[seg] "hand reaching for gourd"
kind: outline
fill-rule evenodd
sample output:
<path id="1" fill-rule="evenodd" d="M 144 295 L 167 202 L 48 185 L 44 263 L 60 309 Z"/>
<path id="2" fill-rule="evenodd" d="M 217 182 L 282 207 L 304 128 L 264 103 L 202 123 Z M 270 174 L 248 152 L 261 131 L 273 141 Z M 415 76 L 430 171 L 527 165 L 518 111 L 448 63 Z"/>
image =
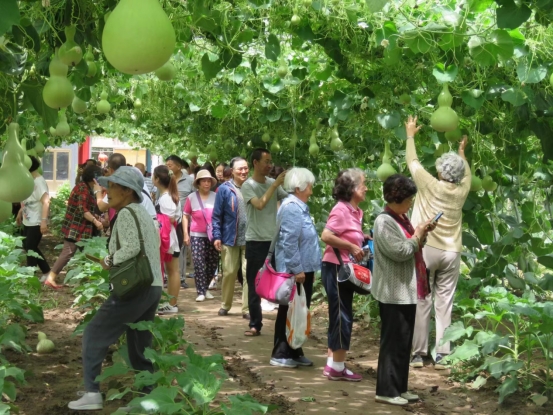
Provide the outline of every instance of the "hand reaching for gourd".
<path id="1" fill-rule="evenodd" d="M 417 122 L 418 118 L 417 116 L 414 117 L 410 115 L 407 120 L 405 124 L 407 137 L 414 137 L 418 131 L 422 128 L 422 124 L 417 126 Z"/>

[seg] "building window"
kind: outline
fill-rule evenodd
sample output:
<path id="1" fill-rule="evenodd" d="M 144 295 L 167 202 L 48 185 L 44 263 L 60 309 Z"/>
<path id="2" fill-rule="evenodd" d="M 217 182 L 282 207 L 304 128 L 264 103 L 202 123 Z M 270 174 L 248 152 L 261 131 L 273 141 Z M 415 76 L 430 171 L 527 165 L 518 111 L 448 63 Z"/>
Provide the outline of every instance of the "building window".
<path id="1" fill-rule="evenodd" d="M 42 161 L 43 177 L 48 183 L 51 191 L 56 191 L 58 187 L 69 180 L 70 168 L 70 150 L 53 150 L 46 152 L 43 156 Z"/>

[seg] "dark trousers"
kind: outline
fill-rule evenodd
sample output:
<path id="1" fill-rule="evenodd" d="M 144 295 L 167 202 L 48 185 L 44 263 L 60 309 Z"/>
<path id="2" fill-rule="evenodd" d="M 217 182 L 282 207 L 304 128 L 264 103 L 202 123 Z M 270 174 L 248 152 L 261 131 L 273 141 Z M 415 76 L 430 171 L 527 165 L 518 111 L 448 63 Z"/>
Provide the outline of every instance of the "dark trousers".
<path id="1" fill-rule="evenodd" d="M 82 342 L 82 353 L 84 380 L 86 392 L 99 392 L 99 383 L 95 381 L 96 377 L 101 374 L 102 364 L 107 354 L 109 346 L 115 343 L 122 334 L 126 332 L 129 359 L 133 368 L 138 371 L 148 371 L 153 372 L 153 363 L 144 356 L 145 349 L 152 347 L 152 333 L 148 331 L 142 331 L 131 329 L 127 324 L 142 321 L 154 321 L 161 295 L 162 287 L 150 287 L 149 289 L 126 301 L 122 301 L 111 295 L 101 306 L 86 328 L 84 334 Z"/>
<path id="2" fill-rule="evenodd" d="M 417 304 L 398 305 L 379 303 L 381 321 L 381 335 L 377 374 L 376 395 L 387 397 L 397 397 L 408 390 L 409 367 L 412 341 L 413 337 Z"/>
<path id="3" fill-rule="evenodd" d="M 339 265 L 328 262 L 322 262 L 321 275 L 323 285 L 327 295 L 329 311 L 328 346 L 332 351 L 343 350 L 349 350 L 353 323 L 353 296 L 354 292 L 348 284 L 339 284 L 337 280 L 337 273 Z"/>
<path id="4" fill-rule="evenodd" d="M 24 238 L 23 246 L 26 251 L 33 251 L 40 255 L 40 259 L 35 257 L 27 255 L 27 266 L 31 267 L 38 266 L 43 274 L 50 273 L 50 267 L 47 262 L 44 255 L 39 249 L 39 245 L 42 238 L 42 233 L 40 230 L 40 226 L 24 226 L 23 233 Z"/>
<path id="5" fill-rule="evenodd" d="M 245 256 L 247 261 L 246 270 L 246 279 L 248 286 L 248 294 L 250 321 L 249 327 L 255 329 L 259 332 L 263 326 L 262 321 L 262 317 L 261 300 L 255 289 L 255 279 L 259 270 L 263 265 L 268 254 L 271 243 L 270 241 L 246 241 L 246 251 Z"/>
<path id="6" fill-rule="evenodd" d="M 284 358 L 296 358 L 304 355 L 302 348 L 296 349 L 292 349 L 287 342 L 286 331 L 286 327 L 287 315 L 289 307 L 288 305 L 279 305 L 277 316 L 275 324 L 274 345 L 272 353 L 272 357 L 277 359 Z M 299 291 L 301 285 L 303 285 L 305 292 L 307 302 L 307 306 L 309 309 L 313 290 L 314 272 L 305 273 L 305 281 L 303 284 L 296 284 Z"/>

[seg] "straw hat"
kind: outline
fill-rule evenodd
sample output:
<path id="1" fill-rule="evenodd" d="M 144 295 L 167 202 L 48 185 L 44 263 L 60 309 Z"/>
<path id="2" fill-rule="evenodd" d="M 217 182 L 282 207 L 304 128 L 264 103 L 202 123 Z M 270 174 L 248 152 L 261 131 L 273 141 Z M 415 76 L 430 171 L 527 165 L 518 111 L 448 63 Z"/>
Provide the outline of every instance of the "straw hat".
<path id="1" fill-rule="evenodd" d="M 199 170 L 194 181 L 194 187 L 198 188 L 200 179 L 210 178 L 212 182 L 212 187 L 216 185 L 217 183 L 217 179 L 212 176 L 211 175 L 209 171 L 205 169 Z"/>

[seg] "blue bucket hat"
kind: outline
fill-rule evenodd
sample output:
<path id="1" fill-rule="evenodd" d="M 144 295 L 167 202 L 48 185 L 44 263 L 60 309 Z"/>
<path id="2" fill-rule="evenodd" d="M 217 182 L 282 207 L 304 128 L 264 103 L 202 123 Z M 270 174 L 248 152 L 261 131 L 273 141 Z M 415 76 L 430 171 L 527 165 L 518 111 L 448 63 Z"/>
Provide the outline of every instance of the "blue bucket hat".
<path id="1" fill-rule="evenodd" d="M 111 176 L 97 178 L 98 183 L 104 188 L 108 188 L 108 183 L 112 182 L 131 189 L 135 192 L 139 199 L 140 203 L 142 203 L 143 199 L 142 191 L 144 186 L 144 181 L 142 173 L 137 168 L 128 166 L 122 166 L 115 171 Z"/>

